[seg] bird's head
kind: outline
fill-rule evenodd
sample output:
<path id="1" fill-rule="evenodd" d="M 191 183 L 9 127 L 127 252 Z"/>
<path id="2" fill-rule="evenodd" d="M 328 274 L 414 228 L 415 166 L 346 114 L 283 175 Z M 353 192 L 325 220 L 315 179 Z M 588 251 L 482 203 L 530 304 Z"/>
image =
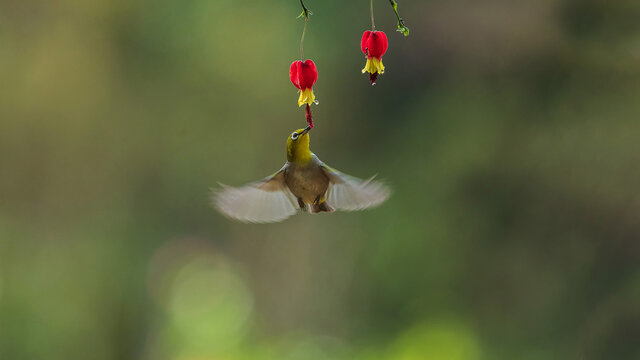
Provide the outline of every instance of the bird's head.
<path id="1" fill-rule="evenodd" d="M 287 139 L 287 159 L 289 162 L 304 163 L 308 162 L 311 158 L 311 152 L 309 146 L 309 135 L 308 133 L 311 129 L 310 125 L 305 128 L 296 130 L 289 135 Z"/>

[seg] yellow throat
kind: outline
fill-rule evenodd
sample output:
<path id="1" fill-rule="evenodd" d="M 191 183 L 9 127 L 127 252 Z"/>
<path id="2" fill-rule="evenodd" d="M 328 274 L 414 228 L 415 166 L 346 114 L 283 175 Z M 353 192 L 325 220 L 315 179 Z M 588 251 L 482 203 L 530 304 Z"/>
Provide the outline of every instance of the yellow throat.
<path id="1" fill-rule="evenodd" d="M 287 139 L 287 160 L 294 163 L 299 164 L 304 164 L 308 163 L 311 159 L 311 152 L 309 146 L 310 141 L 308 132 L 305 132 L 305 129 L 298 129 L 290 135 Z M 293 135 L 295 134 L 299 136 Z"/>

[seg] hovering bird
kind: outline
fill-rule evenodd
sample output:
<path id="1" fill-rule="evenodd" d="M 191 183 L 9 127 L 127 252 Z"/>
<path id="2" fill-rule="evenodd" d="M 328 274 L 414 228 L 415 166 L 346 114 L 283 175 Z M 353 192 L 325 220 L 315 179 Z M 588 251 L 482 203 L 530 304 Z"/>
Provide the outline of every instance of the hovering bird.
<path id="1" fill-rule="evenodd" d="M 374 181 L 372 177 L 367 180 L 358 179 L 342 173 L 324 164 L 309 148 L 309 133 L 311 126 L 294 131 L 287 139 L 287 162 L 278 172 L 259 181 L 237 188 L 219 184 L 223 187 L 214 195 L 214 205 L 220 212 L 229 217 L 240 221 L 261 223 L 281 221 L 296 213 L 298 209 L 312 213 L 331 212 L 335 210 L 353 211 L 377 206 L 386 200 L 390 194 L 389 188 L 380 182 Z"/>

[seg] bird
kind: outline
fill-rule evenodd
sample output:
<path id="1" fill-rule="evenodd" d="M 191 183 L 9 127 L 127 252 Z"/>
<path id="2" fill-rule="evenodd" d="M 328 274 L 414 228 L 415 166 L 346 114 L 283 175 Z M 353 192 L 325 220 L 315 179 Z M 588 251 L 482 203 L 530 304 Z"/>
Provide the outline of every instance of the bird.
<path id="1" fill-rule="evenodd" d="M 310 149 L 310 140 L 309 133 L 311 126 L 293 131 L 287 138 L 286 145 L 287 161 L 281 169 L 266 178 L 240 187 L 233 187 L 221 184 L 219 189 L 214 191 L 213 204 L 223 215 L 242 222 L 259 223 L 279 222 L 301 211 L 315 214 L 323 212 L 332 212 L 336 210 L 353 211 L 374 207 L 383 203 L 390 195 L 390 188 L 382 182 L 374 180 L 375 175 L 365 180 L 347 175 L 326 165 Z"/>

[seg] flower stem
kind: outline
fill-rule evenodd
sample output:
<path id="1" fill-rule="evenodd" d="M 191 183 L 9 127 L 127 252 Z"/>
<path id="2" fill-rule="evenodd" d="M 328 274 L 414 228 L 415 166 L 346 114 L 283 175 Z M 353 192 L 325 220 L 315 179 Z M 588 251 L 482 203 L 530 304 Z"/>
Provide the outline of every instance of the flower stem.
<path id="1" fill-rule="evenodd" d="M 301 60 L 304 61 L 303 48 L 303 43 L 305 35 L 308 22 L 308 18 L 306 18 L 300 42 L 300 52 Z"/>
<path id="2" fill-rule="evenodd" d="M 304 61 L 303 48 L 303 43 L 308 23 L 311 12 L 305 5 L 302 0 L 300 0 L 300 4 L 301 4 L 303 10 L 299 17 L 305 16 L 305 22 L 300 42 L 300 50 L 301 60 Z"/>
<path id="3" fill-rule="evenodd" d="M 373 0 L 370 0 L 370 7 L 371 17 L 372 31 L 375 31 L 374 12 L 373 9 Z"/>

